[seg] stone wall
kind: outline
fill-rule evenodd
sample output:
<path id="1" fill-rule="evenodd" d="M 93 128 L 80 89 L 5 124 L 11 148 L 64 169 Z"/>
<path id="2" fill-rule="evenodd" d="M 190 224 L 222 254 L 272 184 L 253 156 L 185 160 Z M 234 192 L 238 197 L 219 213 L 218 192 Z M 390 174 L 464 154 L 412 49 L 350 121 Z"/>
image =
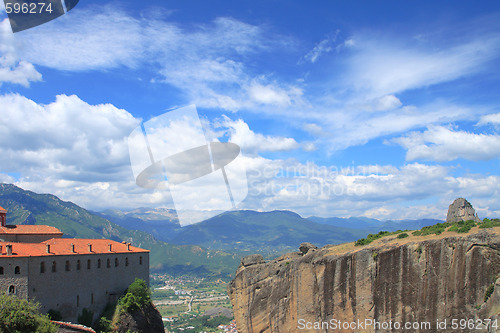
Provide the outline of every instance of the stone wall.
<path id="1" fill-rule="evenodd" d="M 29 298 L 39 301 L 42 305 L 41 310 L 45 312 L 51 309 L 57 310 L 61 312 L 63 319 L 76 322 L 78 316 L 85 307 L 94 312 L 94 319 L 101 314 L 110 298 L 119 297 L 136 278 L 140 278 L 149 283 L 149 253 L 112 253 L 106 254 L 73 255 L 48 257 L 30 257 L 29 272 Z M 41 273 L 41 262 L 45 263 L 45 272 Z M 52 272 L 52 264 L 56 262 L 56 272 Z M 69 271 L 65 270 L 67 260 L 69 264 Z M 99 259 L 102 264 L 98 269 Z M 78 270 L 78 261 L 80 261 L 80 267 Z M 90 259 L 90 266 L 87 265 Z"/>
<path id="2" fill-rule="evenodd" d="M 0 293 L 12 294 L 24 299 L 28 299 L 28 258 L 22 258 L 8 257 L 2 256 L 0 259 L 0 280 Z"/>
<path id="3" fill-rule="evenodd" d="M 0 292 L 9 293 L 9 287 L 14 286 L 15 290 L 14 294 L 19 297 L 34 300 L 41 303 L 41 309 L 44 313 L 51 309 L 62 312 L 63 320 L 76 322 L 79 315 L 85 307 L 94 313 L 94 319 L 101 314 L 110 298 L 117 299 L 136 278 L 141 278 L 149 284 L 149 252 L 135 252 L 133 253 L 115 253 L 59 256 L 13 257 L 4 256 L 0 257 L 0 265 L 3 269 L 3 275 L 0 273 Z M 51 271 L 55 262 L 56 272 Z M 19 274 L 15 274 L 16 267 L 19 267 Z M 101 263 L 101 268 L 98 268 L 99 259 Z M 70 264 L 66 271 L 66 262 Z M 42 272 L 42 261 L 44 268 Z M 87 265 L 90 259 L 90 266 Z"/>

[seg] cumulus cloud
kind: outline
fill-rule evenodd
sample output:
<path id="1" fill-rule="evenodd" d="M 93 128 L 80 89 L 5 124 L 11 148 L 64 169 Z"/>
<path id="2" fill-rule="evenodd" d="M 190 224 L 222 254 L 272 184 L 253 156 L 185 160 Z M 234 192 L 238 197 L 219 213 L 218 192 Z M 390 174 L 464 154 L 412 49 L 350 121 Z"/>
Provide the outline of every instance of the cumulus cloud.
<path id="1" fill-rule="evenodd" d="M 416 160 L 451 161 L 459 158 L 476 161 L 495 159 L 500 157 L 500 136 L 493 134 L 477 134 L 464 131 L 456 131 L 446 127 L 440 126 L 430 126 L 425 132 L 412 132 L 405 136 L 391 140 L 400 145 L 407 150 L 406 159 L 410 161 Z"/>
<path id="2" fill-rule="evenodd" d="M 314 215 L 321 216 L 366 216 L 381 219 L 445 218 L 448 206 L 458 195 L 483 202 L 489 198 L 498 198 L 499 194 L 498 188 L 500 176 L 470 176 L 454 177 L 450 174 L 454 168 L 417 163 L 408 164 L 400 167 L 373 165 L 338 167 L 334 165 L 323 166 L 310 162 L 305 164 L 291 160 L 267 160 L 260 158 L 260 163 L 253 166 L 249 174 L 250 192 L 246 204 L 248 208 L 268 210 L 277 209 L 289 209 L 306 216 Z M 436 196 L 443 198 L 435 204 L 405 206 L 406 202 L 425 201 Z M 490 208 L 484 210 L 484 214 L 490 215 L 500 207 L 497 203 L 490 203 Z"/>
<path id="3" fill-rule="evenodd" d="M 46 105 L 39 104 L 25 97 L 15 94 L 0 96 L 0 114 L 2 114 L 0 150 L 4 158 L 3 171 L 18 172 L 24 175 L 43 178 L 50 174 L 56 174 L 63 180 L 93 182 L 113 179 L 117 180 L 124 176 L 125 172 L 123 168 L 128 159 L 125 137 L 139 122 L 130 114 L 109 104 L 91 105 L 74 96 L 59 95 L 54 102 Z"/>
<path id="4" fill-rule="evenodd" d="M 256 133 L 250 129 L 247 123 L 240 119 L 233 121 L 226 117 L 222 125 L 229 128 L 229 141 L 238 144 L 245 153 L 254 154 L 267 151 L 275 152 L 280 151 L 286 151 L 298 148 L 299 144 L 292 138 L 273 136 L 266 136 L 260 133 Z"/>
<path id="5" fill-rule="evenodd" d="M 320 165 L 312 162 L 302 163 L 295 160 L 270 159 L 259 156 L 257 152 L 290 150 L 302 147 L 292 138 L 269 136 L 254 132 L 243 120 L 232 120 L 226 117 L 218 123 L 204 123 L 212 128 L 212 135 L 216 137 L 229 136 L 229 140 L 240 145 L 244 152 L 251 152 L 238 161 L 247 169 L 249 190 L 248 198 L 237 208 L 269 210 L 278 209 L 289 209 L 306 216 L 369 216 L 379 218 L 411 218 L 444 216 L 448 204 L 458 195 L 482 199 L 481 212 L 486 216 L 500 210 L 498 204 L 486 200 L 499 197 L 500 180 L 499 176 L 463 175 L 455 178 L 451 173 L 452 167 L 414 163 L 398 167 L 390 165 L 352 165 L 348 166 Z M 2 173 L 0 179 L 37 192 L 52 193 L 88 208 L 97 210 L 112 207 L 122 208 L 129 207 L 131 202 L 136 206 L 174 207 L 170 192 L 162 190 L 144 190 L 136 185 L 132 176 L 126 138 L 140 122 L 126 111 L 109 104 L 91 105 L 74 96 L 59 95 L 54 102 L 44 105 L 19 95 L 11 94 L 0 96 L 0 112 L 4 117 L 0 130 L 3 134 L 0 140 L 0 153 L 4 156 Z M 421 211 L 400 208 L 406 201 L 425 200 L 435 196 L 441 196 L 447 199 L 435 207 L 423 206 Z M 204 195 L 212 195 L 209 185 Z M 18 177 L 6 173 L 17 173 Z"/>

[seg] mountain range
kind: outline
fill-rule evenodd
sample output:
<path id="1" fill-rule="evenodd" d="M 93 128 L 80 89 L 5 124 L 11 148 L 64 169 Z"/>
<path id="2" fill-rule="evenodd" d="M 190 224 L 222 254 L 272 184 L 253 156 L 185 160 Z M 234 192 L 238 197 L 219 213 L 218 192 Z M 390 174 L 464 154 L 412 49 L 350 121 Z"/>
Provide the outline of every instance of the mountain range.
<path id="1" fill-rule="evenodd" d="M 73 203 L 64 201 L 51 194 L 38 194 L 10 184 L 0 184 L 0 205 L 8 210 L 8 224 L 34 224 L 49 225 L 59 228 L 67 237 L 90 238 L 107 238 L 119 241 L 131 241 L 134 245 L 151 250 L 150 259 L 152 271 L 165 271 L 172 274 L 194 273 L 227 276 L 233 274 L 242 256 L 254 253 L 260 253 L 267 257 L 296 250 L 302 242 L 309 242 L 319 246 L 354 241 L 381 230 L 391 231 L 409 229 L 416 229 L 442 221 L 429 219 L 421 220 L 383 221 L 363 217 L 341 218 L 334 217 L 326 218 L 313 216 L 306 219 L 291 211 L 280 211 L 260 212 L 248 210 L 242 210 L 226 212 L 197 224 L 181 227 L 174 210 L 162 208 L 139 208 L 128 210 L 109 209 L 101 212 L 91 212 Z"/>
<path id="2" fill-rule="evenodd" d="M 7 224 L 25 224 L 48 225 L 56 227 L 64 233 L 64 237 L 87 238 L 106 238 L 118 241 L 127 241 L 136 246 L 150 250 L 150 263 L 152 271 L 163 271 L 172 274 L 185 274 L 189 273 L 210 275 L 229 276 L 234 273 L 240 259 L 238 255 L 221 251 L 209 251 L 197 245 L 179 245 L 171 244 L 158 240 L 150 234 L 142 231 L 127 229 L 70 202 L 63 201 L 51 194 L 38 194 L 34 192 L 25 190 L 10 184 L 0 184 L 0 206 L 8 210 L 7 219 Z"/>

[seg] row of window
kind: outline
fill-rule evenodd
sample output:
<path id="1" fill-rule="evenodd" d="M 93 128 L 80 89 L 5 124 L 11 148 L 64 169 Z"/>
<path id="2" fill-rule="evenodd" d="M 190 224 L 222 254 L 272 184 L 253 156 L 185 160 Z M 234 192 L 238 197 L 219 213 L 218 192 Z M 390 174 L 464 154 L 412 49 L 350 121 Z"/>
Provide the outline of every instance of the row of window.
<path id="1" fill-rule="evenodd" d="M 66 261 L 65 266 L 65 271 L 71 271 L 71 266 L 70 261 Z M 41 262 L 40 267 L 40 273 L 45 273 L 45 262 Z M 54 260 L 52 263 L 52 272 L 57 272 L 56 262 Z M 81 260 L 77 260 L 76 266 L 76 270 L 81 270 Z M 20 274 L 20 267 L 15 265 L 14 272 L 16 275 Z M 87 261 L 87 270 L 91 269 L 91 261 L 89 258 Z M 117 257 L 114 261 L 114 266 L 117 267 L 119 266 L 119 261 Z M 111 267 L 111 262 L 109 258 L 106 262 L 106 267 L 109 268 Z M 97 259 L 97 268 L 101 268 L 101 259 Z M 4 275 L 4 267 L 0 265 L 0 275 Z M 129 260 L 127 256 L 125 259 L 125 266 L 129 266 Z M 142 255 L 139 259 L 139 264 L 142 265 Z"/>
<path id="2" fill-rule="evenodd" d="M 45 261 L 44 263 L 43 260 L 40 264 L 40 273 L 45 273 L 46 269 Z M 71 264 L 69 260 L 68 259 L 65 263 L 65 271 L 71 271 Z M 57 272 L 57 265 L 56 261 L 52 261 L 51 271 L 53 272 Z M 76 270 L 81 270 L 82 264 L 81 260 L 77 260 L 76 265 Z M 91 259 L 88 259 L 87 262 L 86 266 L 87 270 L 91 270 L 92 264 Z M 97 267 L 98 269 L 102 267 L 102 263 L 101 259 L 97 259 Z M 109 268 L 111 267 L 111 260 L 108 258 L 106 261 L 106 267 Z M 114 262 L 114 266 L 117 267 L 119 266 L 119 259 L 115 258 Z M 125 266 L 129 266 L 129 260 L 127 256 L 125 259 Z M 140 256 L 139 259 L 139 264 L 142 265 L 142 256 Z M 18 274 L 20 273 L 15 273 Z"/>
<path id="3" fill-rule="evenodd" d="M 20 267 L 18 266 L 16 266 L 14 270 L 14 274 L 20 274 Z M 0 275 L 3 275 L 4 273 L 4 267 L 2 266 L 0 266 Z"/>

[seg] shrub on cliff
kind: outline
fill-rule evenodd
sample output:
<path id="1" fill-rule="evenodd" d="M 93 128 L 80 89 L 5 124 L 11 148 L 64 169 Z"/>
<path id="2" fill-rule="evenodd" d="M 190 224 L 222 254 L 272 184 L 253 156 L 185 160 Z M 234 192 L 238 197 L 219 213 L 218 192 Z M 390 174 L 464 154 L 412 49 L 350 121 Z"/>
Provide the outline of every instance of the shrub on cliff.
<path id="1" fill-rule="evenodd" d="M 500 226 L 500 219 L 496 218 L 492 219 L 485 218 L 482 223 L 479 224 L 479 228 L 489 228 L 496 227 Z"/>
<path id="2" fill-rule="evenodd" d="M 23 332 L 48 333 L 55 333 L 58 329 L 56 325 L 52 324 L 47 316 L 40 314 L 39 309 L 40 307 L 38 303 L 34 303 L 14 296 L 0 295 L 0 332 L 6 333 Z"/>
<path id="3" fill-rule="evenodd" d="M 150 290 L 146 284 L 144 280 L 136 278 L 134 282 L 129 286 L 125 295 L 120 299 L 119 304 L 124 310 L 128 312 L 141 307 L 151 302 L 151 294 Z"/>

